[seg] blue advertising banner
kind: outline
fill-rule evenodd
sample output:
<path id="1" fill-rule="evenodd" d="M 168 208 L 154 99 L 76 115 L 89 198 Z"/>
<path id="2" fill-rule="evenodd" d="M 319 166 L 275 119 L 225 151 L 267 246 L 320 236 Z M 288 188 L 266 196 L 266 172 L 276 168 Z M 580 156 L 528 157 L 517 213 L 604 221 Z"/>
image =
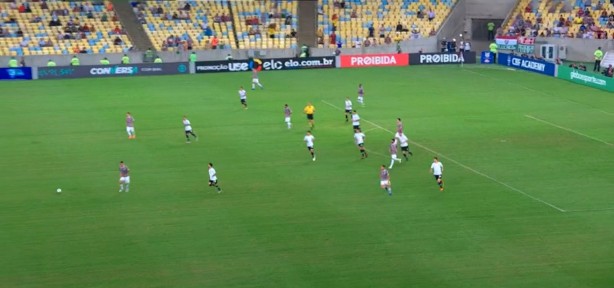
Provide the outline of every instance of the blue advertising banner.
<path id="1" fill-rule="evenodd" d="M 38 67 L 38 75 L 39 79 L 52 79 L 75 78 L 90 78 L 113 77 L 147 76 L 156 75 L 164 75 L 185 74 L 189 73 L 189 67 L 187 62 L 182 62 L 178 63 L 157 63 L 139 64 L 115 65 L 74 66 Z"/>
<path id="2" fill-rule="evenodd" d="M 482 51 L 481 54 L 481 64 L 494 64 L 494 53 L 493 53 L 489 51 Z"/>
<path id="3" fill-rule="evenodd" d="M 32 78 L 32 68 L 30 67 L 17 67 L 15 68 L 0 68 L 0 80 L 31 80 Z"/>
<path id="4" fill-rule="evenodd" d="M 554 77 L 556 76 L 556 65 L 552 63 L 541 60 L 521 57 L 509 54 L 502 53 L 498 53 L 497 58 L 498 64 L 502 65 L 516 68 L 537 73 Z"/>

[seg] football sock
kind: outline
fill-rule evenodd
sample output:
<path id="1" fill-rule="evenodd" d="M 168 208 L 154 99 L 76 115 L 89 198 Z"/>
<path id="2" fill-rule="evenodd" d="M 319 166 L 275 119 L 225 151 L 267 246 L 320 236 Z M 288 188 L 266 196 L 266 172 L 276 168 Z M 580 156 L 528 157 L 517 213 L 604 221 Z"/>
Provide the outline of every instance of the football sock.
<path id="1" fill-rule="evenodd" d="M 389 169 L 392 169 L 393 165 L 394 165 L 395 159 L 392 159 L 390 164 Z"/>
<path id="2" fill-rule="evenodd" d="M 124 184 L 120 184 L 120 191 L 123 191 L 124 189 Z"/>
<path id="3" fill-rule="evenodd" d="M 123 186 L 125 187 L 125 191 L 128 192 L 129 190 L 129 183 L 127 183 Z"/>
<path id="4" fill-rule="evenodd" d="M 252 90 L 256 89 L 255 88 L 255 84 L 252 84 Z"/>

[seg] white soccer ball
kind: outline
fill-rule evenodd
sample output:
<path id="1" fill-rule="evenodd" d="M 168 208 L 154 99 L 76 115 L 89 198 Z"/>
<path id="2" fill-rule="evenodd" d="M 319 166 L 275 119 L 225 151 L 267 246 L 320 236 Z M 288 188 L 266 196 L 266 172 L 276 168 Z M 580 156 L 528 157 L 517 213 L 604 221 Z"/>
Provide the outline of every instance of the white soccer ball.
<path id="1" fill-rule="evenodd" d="M 61 193 L 62 191 L 63 190 L 59 188 L 55 191 L 58 193 Z"/>

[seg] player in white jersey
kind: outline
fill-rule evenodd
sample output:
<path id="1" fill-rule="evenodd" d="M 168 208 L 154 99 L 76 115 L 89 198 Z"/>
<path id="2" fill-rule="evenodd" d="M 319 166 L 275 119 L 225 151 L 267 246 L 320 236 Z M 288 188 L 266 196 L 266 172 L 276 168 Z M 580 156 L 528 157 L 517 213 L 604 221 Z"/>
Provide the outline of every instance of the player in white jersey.
<path id="1" fill-rule="evenodd" d="M 346 122 L 349 122 L 349 118 L 351 117 L 352 111 L 352 102 L 348 96 L 345 101 L 345 116 Z"/>
<path id="2" fill-rule="evenodd" d="M 391 162 L 389 168 L 390 169 L 392 169 L 395 161 L 399 161 L 397 162 L 401 163 L 402 159 L 398 158 L 397 155 L 397 142 L 395 138 L 392 138 L 391 143 L 389 147 L 389 149 L 391 156 Z"/>
<path id="3" fill-rule="evenodd" d="M 356 144 L 361 154 L 361 159 L 367 158 L 368 156 L 366 149 L 364 145 L 364 141 L 366 137 L 367 136 L 363 133 L 362 133 L 360 129 L 355 129 L 354 138 Z"/>
<path id="4" fill-rule="evenodd" d="M 252 90 L 255 90 L 256 85 L 260 87 L 262 89 L 264 89 L 263 85 L 259 82 L 258 73 L 259 72 L 255 69 L 252 69 Z"/>
<path id="5" fill-rule="evenodd" d="M 119 192 L 129 192 L 130 178 L 129 173 L 130 171 L 123 161 L 120 161 L 119 168 L 120 175 L 119 184 L 120 187 Z"/>
<path id="6" fill-rule="evenodd" d="M 245 89 L 244 90 L 243 86 L 240 86 L 238 93 L 240 97 L 240 102 L 243 107 L 245 110 L 248 109 L 247 104 L 247 95 Z"/>
<path id="7" fill-rule="evenodd" d="M 360 116 L 358 115 L 356 110 L 353 110 L 351 118 L 352 120 L 353 129 L 360 129 Z"/>
<path id="8" fill-rule="evenodd" d="M 402 153 L 405 159 L 408 160 L 408 155 L 411 156 L 413 156 L 413 154 L 409 149 L 408 139 L 406 135 L 400 132 L 398 132 L 395 134 L 395 138 L 399 141 L 400 148 L 401 146 Z"/>
<path id="9" fill-rule="evenodd" d="M 358 88 L 358 93 L 357 102 L 364 106 L 364 89 L 361 83 L 360 85 L 359 83 Z"/>
<path id="10" fill-rule="evenodd" d="M 190 139 L 190 135 L 191 135 L 196 139 L 194 140 L 198 141 L 198 137 L 197 136 L 192 130 L 191 123 L 187 118 L 186 116 L 183 116 L 183 120 L 182 121 L 184 128 L 186 140 L 186 143 L 191 143 Z"/>
<path id="11" fill-rule="evenodd" d="M 211 187 L 215 187 L 218 193 L 222 192 L 222 190 L 218 184 L 218 180 L 217 176 L 216 171 L 213 167 L 213 164 L 211 163 L 208 164 L 209 182 L 209 186 Z"/>
<path id="12" fill-rule="evenodd" d="M 135 121 L 130 112 L 127 112 L 126 117 L 126 130 L 129 138 L 127 139 L 134 139 L 136 138 L 134 125 L 134 121 Z"/>
<path id="13" fill-rule="evenodd" d="M 432 172 L 440 188 L 440 192 L 444 190 L 444 183 L 442 177 L 443 172 L 444 168 L 442 163 L 440 162 L 439 161 L 437 157 L 434 157 L 433 162 L 430 168 L 430 172 Z"/>
<path id="14" fill-rule="evenodd" d="M 291 129 L 292 124 L 291 123 L 291 119 L 292 111 L 288 104 L 285 104 L 284 107 L 284 112 L 285 122 L 287 125 L 288 129 Z"/>
<path id="15" fill-rule="evenodd" d="M 387 191 L 389 196 L 393 196 L 392 195 L 391 183 L 390 178 L 389 172 L 390 171 L 386 170 L 385 165 L 381 165 L 380 170 L 380 187 L 386 191 Z"/>
<path id="16" fill-rule="evenodd" d="M 306 135 L 304 138 L 304 140 L 306 143 L 307 148 L 310 153 L 311 157 L 312 157 L 312 161 L 316 161 L 316 157 L 314 149 L 314 142 L 315 138 L 311 133 L 311 131 L 307 131 Z"/>

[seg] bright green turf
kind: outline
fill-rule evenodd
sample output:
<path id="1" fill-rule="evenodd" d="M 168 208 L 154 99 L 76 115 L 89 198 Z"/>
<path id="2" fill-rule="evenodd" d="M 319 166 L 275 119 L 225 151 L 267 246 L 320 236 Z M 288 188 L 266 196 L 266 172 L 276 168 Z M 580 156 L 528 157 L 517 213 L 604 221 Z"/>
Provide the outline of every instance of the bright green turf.
<path id="1" fill-rule="evenodd" d="M 472 66 L 465 68 L 443 66 L 392 68 L 263 72 L 261 78 L 266 90 L 248 91 L 249 111 L 241 110 L 237 93 L 238 85 L 250 85 L 249 73 L 167 77 L 100 79 L 0 83 L 2 103 L 0 109 L 2 163 L 0 167 L 0 287 L 597 287 L 612 287 L 614 280 L 614 175 L 614 146 L 525 117 L 532 116 L 614 144 L 614 95 L 530 73 Z M 386 149 L 392 134 L 363 121 L 370 157 L 361 161 L 342 113 L 322 101 L 342 107 L 345 96 L 355 97 L 358 82 L 365 84 L 367 107 L 357 109 L 363 118 L 393 131 L 396 117 L 402 117 L 415 154 L 409 163 L 397 164 L 391 172 L 395 196 L 389 197 L 379 188 L 378 165 L 389 162 Z M 302 140 L 307 125 L 301 110 L 307 101 L 315 102 L 317 162 L 312 162 Z M 441 194 L 428 170 L 434 153 L 416 145 L 438 152 L 445 166 L 446 191 Z M 132 172 L 131 193 L 117 193 L 118 161 L 125 160 Z M 184 140 L 180 116 L 187 113 L 201 141 L 187 145 Z M 214 161 L 224 193 L 218 194 L 207 185 L 207 164 Z M 124 112 L 133 112 L 138 139 L 129 141 L 124 132 Z M 295 110 L 293 130 L 288 131 L 283 122 L 282 106 L 286 102 Z M 535 199 L 539 199 L 567 212 L 560 211 Z"/>

